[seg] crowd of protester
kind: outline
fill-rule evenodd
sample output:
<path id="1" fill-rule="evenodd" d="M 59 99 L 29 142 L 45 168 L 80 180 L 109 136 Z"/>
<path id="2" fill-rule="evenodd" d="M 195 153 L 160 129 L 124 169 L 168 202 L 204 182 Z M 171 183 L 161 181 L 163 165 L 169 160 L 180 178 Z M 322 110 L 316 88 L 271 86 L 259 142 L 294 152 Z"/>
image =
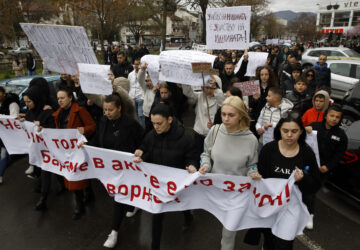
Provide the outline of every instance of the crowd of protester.
<path id="1" fill-rule="evenodd" d="M 20 101 L 0 87 L 1 114 L 17 116 L 21 121 L 30 121 L 43 128 L 77 128 L 88 140 L 90 145 L 110 149 L 134 153 L 134 162 L 148 162 L 186 170 L 190 173 L 198 171 L 203 174 L 208 172 L 251 177 L 255 180 L 263 178 L 288 178 L 295 170 L 295 180 L 302 193 L 304 202 L 312 216 L 306 228 L 313 229 L 315 195 L 326 178 L 328 171 L 334 168 L 342 158 L 347 146 L 347 138 L 340 126 L 342 110 L 330 100 L 330 72 L 326 64 L 326 55 L 320 55 L 318 63 L 314 68 L 304 71 L 300 63 L 303 46 L 282 47 L 262 45 L 253 50 L 268 53 L 267 64 L 257 68 L 255 77 L 245 77 L 249 58 L 246 52 L 230 50 L 212 52 L 217 56 L 214 66 L 221 74 L 211 76 L 208 84 L 199 91 L 190 86 L 168 82 L 155 83 L 147 73 L 147 64 L 140 64 L 140 57 L 148 53 L 145 47 L 132 54 L 117 48 L 107 54 L 106 63 L 111 64 L 110 79 L 113 85 L 113 94 L 108 96 L 82 93 L 78 76 L 62 75 L 55 89 L 50 89 L 44 78 L 33 78 L 22 100 L 27 108 L 22 110 Z M 72 182 L 57 176 L 60 191 L 71 190 L 74 194 L 75 203 L 73 219 L 78 220 L 84 215 L 86 205 L 93 197 L 90 180 Z M 264 236 L 264 249 L 293 249 L 293 241 L 287 241 L 274 236 L 270 229 L 249 229 L 244 242 L 257 245 L 260 234 Z M 117 243 L 118 231 L 124 218 L 134 216 L 138 208 L 115 202 L 110 235 L 103 245 L 112 249 Z M 39 202 L 35 206 L 36 210 L 43 211 L 47 209 L 47 198 L 51 183 L 51 174 L 31 165 L 25 174 L 38 179 Z M 164 214 L 154 214 L 152 222 L 152 250 L 160 249 Z M 252 79 L 259 80 L 260 93 L 243 97 L 241 90 L 233 86 L 235 83 Z M 320 158 L 319 167 L 313 151 L 305 142 L 306 134 L 317 130 Z M 234 249 L 236 233 L 222 228 L 221 250 Z M 183 118 L 189 109 L 195 109 L 195 119 L 192 133 L 184 127 Z M 1 184 L 8 154 L 2 144 L 0 166 Z M 274 127 L 274 141 L 263 145 L 262 136 L 270 127 Z M 183 230 L 187 230 L 193 222 L 192 211 L 185 211 Z M 243 56 L 239 70 L 235 72 L 236 65 Z"/>

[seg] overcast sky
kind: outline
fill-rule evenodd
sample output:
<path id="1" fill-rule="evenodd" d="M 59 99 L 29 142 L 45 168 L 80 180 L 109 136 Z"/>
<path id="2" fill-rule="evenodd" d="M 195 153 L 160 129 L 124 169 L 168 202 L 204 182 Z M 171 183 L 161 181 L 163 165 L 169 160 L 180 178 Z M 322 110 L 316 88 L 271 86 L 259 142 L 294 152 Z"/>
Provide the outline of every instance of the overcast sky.
<path id="1" fill-rule="evenodd" d="M 330 3 L 330 0 L 295 0 L 297 1 L 289 0 L 270 0 L 269 9 L 273 12 L 288 10 L 290 10 L 296 12 L 312 12 L 316 13 L 317 9 L 317 3 Z M 334 3 L 337 1 L 333 1 Z"/>

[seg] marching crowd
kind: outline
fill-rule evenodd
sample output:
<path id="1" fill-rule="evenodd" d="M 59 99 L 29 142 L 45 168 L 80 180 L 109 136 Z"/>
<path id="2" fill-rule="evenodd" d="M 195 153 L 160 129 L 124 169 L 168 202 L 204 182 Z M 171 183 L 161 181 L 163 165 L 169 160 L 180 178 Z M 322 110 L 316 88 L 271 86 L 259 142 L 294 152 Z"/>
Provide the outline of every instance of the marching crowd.
<path id="1" fill-rule="evenodd" d="M 311 218 L 306 227 L 312 230 L 314 213 L 315 195 L 326 178 L 328 172 L 339 163 L 347 147 L 347 138 L 343 130 L 339 127 L 342 116 L 342 108 L 330 101 L 330 71 L 326 63 L 326 55 L 320 55 L 318 62 L 314 68 L 304 71 L 301 67 L 301 49 L 295 45 L 290 48 L 264 45 L 255 50 L 269 53 L 267 64 L 257 68 L 255 78 L 260 83 L 260 93 L 249 96 L 242 96 L 242 91 L 232 85 L 251 79 L 245 75 L 248 63 L 248 54 L 243 51 L 212 51 L 217 57 L 213 67 L 219 70 L 220 74 L 211 76 L 209 82 L 199 90 L 190 86 L 168 82 L 155 83 L 147 73 L 147 65 L 140 62 L 140 58 L 134 58 L 132 64 L 128 60 L 128 55 L 123 51 L 119 50 L 116 55 L 116 63 L 112 57 L 110 77 L 113 87 L 113 94 L 107 96 L 83 93 L 80 86 L 79 77 L 62 74 L 56 87 L 48 85 L 44 78 L 34 78 L 20 100 L 0 86 L 0 113 L 15 116 L 20 120 L 33 122 L 41 128 L 77 128 L 88 140 L 90 145 L 110 149 L 134 153 L 134 162 L 139 163 L 143 161 L 186 170 L 190 173 L 198 171 L 202 174 L 209 172 L 250 177 L 255 180 L 263 178 L 288 178 L 295 170 L 295 180 L 302 193 L 303 201 L 311 214 Z M 57 176 L 60 191 L 67 189 L 73 191 L 75 199 L 73 220 L 80 219 L 84 214 L 86 205 L 93 197 L 90 180 L 72 182 Z M 271 229 L 248 229 L 244 242 L 251 244 L 259 244 L 260 235 L 264 236 L 263 249 L 293 249 L 293 242 L 281 239 L 272 234 Z M 117 243 L 118 231 L 124 218 L 134 216 L 138 209 L 128 205 L 114 202 L 111 232 L 104 243 L 104 247 L 113 248 Z M 30 166 L 25 174 L 38 179 L 36 188 L 41 195 L 35 209 L 41 211 L 47 210 L 47 198 L 50 190 L 52 173 L 46 172 L 35 166 Z M 151 250 L 160 249 L 164 214 L 153 214 L 152 227 L 152 241 Z M 221 249 L 226 250 L 234 249 L 236 232 L 222 228 Z M 320 159 L 319 167 L 314 152 L 305 142 L 306 134 L 317 130 Z M 183 118 L 189 108 L 195 108 L 195 120 L 192 131 L 184 127 Z M 5 147 L 1 144 L 0 183 L 2 183 L 8 156 Z M 192 211 L 184 211 L 184 223 L 183 230 L 187 230 L 193 222 Z M 274 140 L 264 145 L 263 136 L 270 127 L 274 127 Z M 239 71 L 235 71 L 236 65 L 243 56 Z M 27 109 L 21 109 L 24 103 Z"/>

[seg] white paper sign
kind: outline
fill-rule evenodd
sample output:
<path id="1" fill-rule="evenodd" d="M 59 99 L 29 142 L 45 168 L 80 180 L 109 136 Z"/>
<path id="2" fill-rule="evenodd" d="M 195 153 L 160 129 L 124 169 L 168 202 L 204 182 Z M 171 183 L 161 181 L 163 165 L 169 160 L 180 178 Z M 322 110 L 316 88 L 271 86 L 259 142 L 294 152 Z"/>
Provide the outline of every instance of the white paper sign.
<path id="1" fill-rule="evenodd" d="M 159 77 L 159 81 L 166 81 L 183 84 L 195 86 L 203 86 L 202 73 L 192 73 L 192 62 L 209 62 L 213 65 L 214 61 L 216 57 L 202 52 L 189 50 L 173 50 L 171 51 L 165 51 L 161 52 L 159 61 L 160 63 L 161 69 Z M 210 77 L 209 75 L 204 75 L 206 84 L 209 81 Z"/>
<path id="2" fill-rule="evenodd" d="M 98 64 L 98 62 L 91 45 L 86 34 L 84 27 L 73 26 L 55 25 L 20 23 L 21 27 L 47 66 L 48 70 L 55 72 L 73 75 L 77 74 L 77 63 Z"/>
<path id="3" fill-rule="evenodd" d="M 268 53 L 264 52 L 248 52 L 249 57 L 248 60 L 247 70 L 245 76 L 248 76 L 253 77 L 256 75 L 256 71 L 257 67 L 261 66 L 265 66 L 267 61 Z M 239 70 L 243 61 L 243 55 L 235 67 L 235 72 L 237 73 Z"/>
<path id="4" fill-rule="evenodd" d="M 206 44 L 208 49 L 234 49 L 241 50 L 249 48 L 250 36 L 250 30 L 251 8 L 250 6 L 238 6 L 236 7 L 212 8 L 207 8 L 206 13 Z"/>
<path id="5" fill-rule="evenodd" d="M 192 46 L 192 50 L 198 51 L 205 52 L 207 51 L 207 47 L 206 45 L 198 44 L 194 43 Z"/>
<path id="6" fill-rule="evenodd" d="M 262 136 L 263 141 L 263 145 L 264 145 L 274 140 L 274 130 L 275 126 L 273 125 L 272 127 L 268 127 L 267 131 L 266 129 Z"/>
<path id="7" fill-rule="evenodd" d="M 311 134 L 307 133 L 306 139 L 306 143 L 312 148 L 315 154 L 317 160 L 318 166 L 319 167 L 321 166 L 320 163 L 319 151 L 318 146 L 317 135 L 317 131 L 315 131 L 313 130 Z"/>
<path id="8" fill-rule="evenodd" d="M 159 68 L 160 64 L 159 63 L 159 56 L 157 55 L 146 55 L 141 58 L 141 63 L 147 63 L 147 72 L 149 73 L 151 80 L 154 85 L 155 86 L 159 81 L 159 73 L 160 75 Z"/>
<path id="9" fill-rule="evenodd" d="M 88 94 L 110 95 L 113 91 L 112 85 L 110 80 L 108 80 L 108 75 L 110 71 L 110 65 L 87 64 L 78 63 L 80 85 L 83 93 Z"/>

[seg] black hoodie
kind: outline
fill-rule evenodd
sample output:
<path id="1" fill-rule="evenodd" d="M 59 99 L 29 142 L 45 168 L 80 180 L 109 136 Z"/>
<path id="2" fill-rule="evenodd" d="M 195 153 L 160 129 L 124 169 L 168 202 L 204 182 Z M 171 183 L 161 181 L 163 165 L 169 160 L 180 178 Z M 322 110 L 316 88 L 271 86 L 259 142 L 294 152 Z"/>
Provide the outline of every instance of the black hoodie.
<path id="1" fill-rule="evenodd" d="M 30 88 L 23 94 L 23 96 L 27 96 L 30 100 L 32 100 L 35 106 L 33 109 L 28 109 L 25 116 L 25 119 L 30 122 L 39 121 L 41 126 L 47 128 L 55 128 L 55 125 L 54 120 L 52 116 L 53 110 L 43 110 L 43 109 L 45 105 L 42 98 L 41 97 L 41 90 L 38 86 L 34 86 Z"/>
<path id="2" fill-rule="evenodd" d="M 45 78 L 40 77 L 36 77 L 31 80 L 29 84 L 29 89 L 33 88 L 34 87 L 38 87 L 39 94 L 43 100 L 42 99 L 42 103 L 44 103 L 44 105 L 48 105 L 52 107 L 54 109 L 52 110 L 57 110 L 59 107 L 57 100 L 57 95 L 55 87 L 47 82 Z"/>
<path id="3" fill-rule="evenodd" d="M 194 140 L 192 135 L 186 132 L 182 124 L 174 118 L 169 131 L 165 133 L 159 134 L 153 129 L 146 136 L 140 148 L 144 153 L 142 159 L 146 162 L 163 165 L 176 168 L 183 169 L 189 165 L 197 166 L 197 156 L 196 151 L 194 145 Z"/>
<path id="4" fill-rule="evenodd" d="M 325 124 L 326 120 L 325 119 L 327 111 L 325 113 L 323 122 L 318 122 L 310 124 L 313 130 L 317 130 L 317 135 L 318 145 L 320 157 L 320 165 L 322 166 L 324 165 L 330 170 L 337 166 L 343 157 L 346 150 L 347 149 L 348 139 L 343 129 L 341 129 L 338 125 L 329 129 L 326 129 Z"/>

